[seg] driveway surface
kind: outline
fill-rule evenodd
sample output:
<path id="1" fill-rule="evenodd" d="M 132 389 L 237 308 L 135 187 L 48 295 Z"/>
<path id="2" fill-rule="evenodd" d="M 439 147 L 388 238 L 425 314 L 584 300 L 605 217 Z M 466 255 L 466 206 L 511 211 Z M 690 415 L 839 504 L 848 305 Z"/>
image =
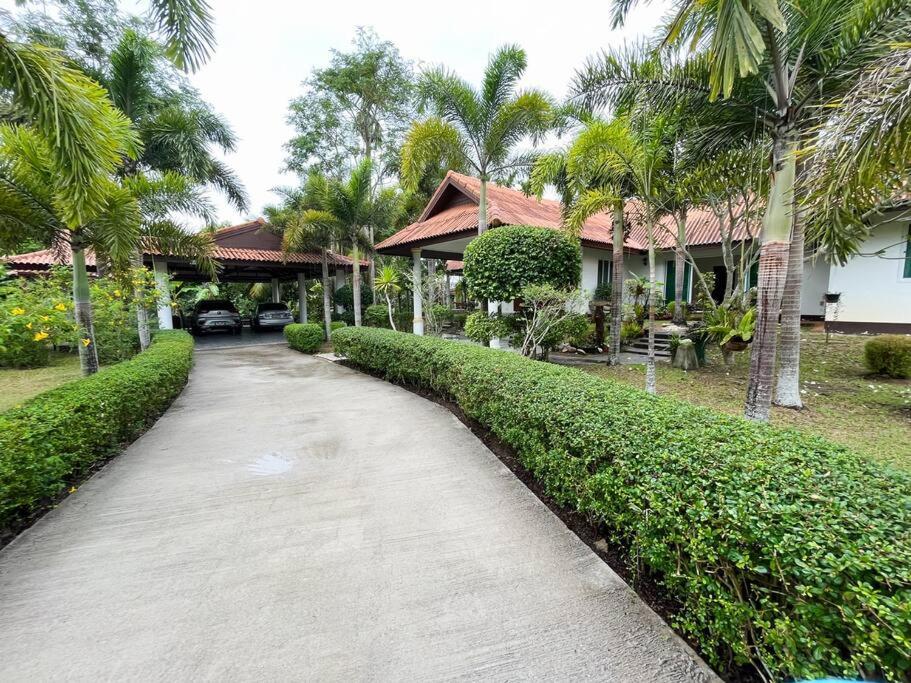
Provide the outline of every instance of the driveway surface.
<path id="1" fill-rule="evenodd" d="M 88 680 L 432 680 L 465 678 L 500 680 L 711 681 L 714 675 L 635 594 L 446 410 L 407 391 L 349 369 L 272 345 L 198 352 L 190 384 L 167 413 L 148 433 L 0 553 L 0 681 Z"/>

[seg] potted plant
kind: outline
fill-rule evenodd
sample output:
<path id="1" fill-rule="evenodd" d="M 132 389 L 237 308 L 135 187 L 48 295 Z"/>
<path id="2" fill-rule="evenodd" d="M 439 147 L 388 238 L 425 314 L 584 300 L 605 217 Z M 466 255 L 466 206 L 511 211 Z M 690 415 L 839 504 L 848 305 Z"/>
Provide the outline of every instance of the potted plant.
<path id="1" fill-rule="evenodd" d="M 742 314 L 725 307 L 719 307 L 706 316 L 706 333 L 716 340 L 726 354 L 745 350 L 751 341 L 755 329 L 756 309 L 752 307 Z"/>

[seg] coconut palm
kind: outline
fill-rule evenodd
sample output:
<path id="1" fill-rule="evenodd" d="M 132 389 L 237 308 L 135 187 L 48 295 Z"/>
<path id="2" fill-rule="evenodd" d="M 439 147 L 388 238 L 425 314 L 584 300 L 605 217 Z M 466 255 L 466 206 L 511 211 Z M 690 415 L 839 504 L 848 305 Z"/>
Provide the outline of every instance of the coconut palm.
<path id="1" fill-rule="evenodd" d="M 910 10 L 902 0 L 803 0 L 744 3 L 739 0 L 704 2 L 677 0 L 677 10 L 667 28 L 663 43 L 672 47 L 688 44 L 699 50 L 683 64 L 674 62 L 674 54 L 643 57 L 628 53 L 607 54 L 590 62 L 577 76 L 573 88 L 576 96 L 590 107 L 638 98 L 699 114 L 704 129 L 718 144 L 735 144 L 738 138 L 753 138 L 759 126 L 772 137 L 770 180 L 759 255 L 758 316 L 752 351 L 745 414 L 751 420 L 769 420 L 777 345 L 777 321 L 780 310 L 783 315 L 783 343 L 789 350 L 780 374 L 777 402 L 799 407 L 799 305 L 804 243 L 803 224 L 795 212 L 796 160 L 815 133 L 815 112 L 850 88 L 859 67 L 882 58 L 905 25 L 897 20 Z M 617 22 L 635 2 L 617 3 Z"/>
<path id="2" fill-rule="evenodd" d="M 386 301 L 389 320 L 392 329 L 396 330 L 392 309 L 391 297 L 398 295 L 402 288 L 400 281 L 400 274 L 393 266 L 387 265 L 382 268 L 375 281 L 375 287 L 377 291 L 383 295 Z"/>
<path id="3" fill-rule="evenodd" d="M 581 187 L 590 184 L 592 178 L 601 178 L 601 184 L 583 192 L 569 212 L 568 224 L 580 227 L 589 216 L 606 209 L 614 210 L 614 239 L 615 263 L 620 260 L 622 271 L 623 209 L 626 191 L 631 191 L 636 200 L 637 211 L 645 225 L 648 244 L 649 282 L 649 312 L 648 353 L 646 367 L 646 391 L 656 393 L 655 341 L 657 288 L 655 254 L 655 229 L 657 220 L 666 209 L 667 199 L 664 182 L 671 164 L 672 146 L 668 144 L 671 128 L 667 118 L 659 114 L 632 117 L 620 116 L 609 122 L 593 120 L 584 127 L 568 151 L 566 165 L 569 182 Z M 619 332 L 620 324 L 616 322 L 618 311 L 613 311 L 612 334 Z"/>
<path id="4" fill-rule="evenodd" d="M 442 68 L 427 71 L 419 81 L 419 92 L 435 111 L 435 116 L 413 124 L 406 137 L 401 153 L 401 176 L 406 190 L 414 190 L 429 164 L 442 163 L 450 168 L 465 167 L 476 173 L 480 181 L 478 232 L 483 233 L 487 228 L 487 183 L 495 175 L 530 167 L 535 158 L 530 154 L 514 154 L 513 150 L 520 141 L 529 136 L 535 141 L 554 126 L 554 108 L 548 95 L 536 90 L 515 91 L 527 65 L 526 53 L 516 45 L 507 45 L 496 51 L 489 60 L 481 90 L 477 90 L 458 76 Z"/>

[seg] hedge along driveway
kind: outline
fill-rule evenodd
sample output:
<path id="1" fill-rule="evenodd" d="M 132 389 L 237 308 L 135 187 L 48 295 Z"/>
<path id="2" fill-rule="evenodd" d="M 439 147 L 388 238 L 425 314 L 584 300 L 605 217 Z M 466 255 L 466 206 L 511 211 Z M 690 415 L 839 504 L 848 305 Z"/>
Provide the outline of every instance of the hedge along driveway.
<path id="1" fill-rule="evenodd" d="M 23 405 L 0 414 L 0 536 L 15 521 L 48 505 L 72 480 L 134 439 L 163 412 L 184 387 L 192 364 L 193 339 L 186 331 L 157 332 L 149 349 L 130 360 L 105 368 L 91 377 L 81 378 L 28 400 Z"/>
<path id="2" fill-rule="evenodd" d="M 386 375 L 390 380 L 428 387 L 454 399 L 467 414 L 481 422 L 512 447 L 554 498 L 603 522 L 641 568 L 654 571 L 683 606 L 676 623 L 722 666 L 730 654 L 775 680 L 880 671 L 891 680 L 907 680 L 911 671 L 911 476 L 866 461 L 843 448 L 814 437 L 758 425 L 563 368 L 480 347 L 382 330 L 347 328 L 333 334 L 334 347 L 355 364 Z"/>
<path id="3" fill-rule="evenodd" d="M 440 406 L 378 379 L 278 346 L 198 352 L 189 385 L 167 413 L 125 452 L 0 554 L 0 680 L 44 680 L 65 677 L 82 680 L 441 680 L 445 679 L 646 681 L 660 683 L 705 683 L 718 680 L 600 559 L 576 537 L 461 424 Z"/>

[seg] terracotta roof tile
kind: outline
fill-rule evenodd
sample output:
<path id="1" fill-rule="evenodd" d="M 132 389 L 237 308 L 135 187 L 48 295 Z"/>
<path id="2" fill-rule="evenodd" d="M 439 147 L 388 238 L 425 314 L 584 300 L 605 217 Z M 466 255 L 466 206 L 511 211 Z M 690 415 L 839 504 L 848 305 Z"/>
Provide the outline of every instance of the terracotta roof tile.
<path id="1" fill-rule="evenodd" d="M 442 190 L 448 185 L 454 186 L 471 199 L 475 204 L 451 206 L 424 220 L 413 223 L 376 245 L 377 250 L 385 250 L 475 231 L 477 227 L 477 205 L 481 182 L 476 178 L 450 171 L 423 214 L 429 213 L 433 203 L 442 196 Z M 556 228 L 561 226 L 560 204 L 556 201 L 525 196 L 522 192 L 490 183 L 488 187 L 488 222 L 492 225 L 531 225 Z M 689 210 L 687 221 L 687 242 L 689 246 L 705 246 L 721 243 L 719 221 L 709 209 L 698 208 Z M 606 213 L 599 213 L 591 217 L 584 226 L 581 235 L 583 242 L 593 246 L 612 246 L 612 217 Z M 626 216 L 633 226 L 625 243 L 626 248 L 642 251 L 647 250 L 646 230 L 637 202 L 627 203 Z M 675 244 L 676 226 L 673 217 L 664 216 L 656 227 L 656 242 L 659 248 L 670 248 Z M 741 227 L 734 236 L 735 241 L 748 236 L 745 228 Z M 754 226 L 753 235 L 759 231 Z"/>

